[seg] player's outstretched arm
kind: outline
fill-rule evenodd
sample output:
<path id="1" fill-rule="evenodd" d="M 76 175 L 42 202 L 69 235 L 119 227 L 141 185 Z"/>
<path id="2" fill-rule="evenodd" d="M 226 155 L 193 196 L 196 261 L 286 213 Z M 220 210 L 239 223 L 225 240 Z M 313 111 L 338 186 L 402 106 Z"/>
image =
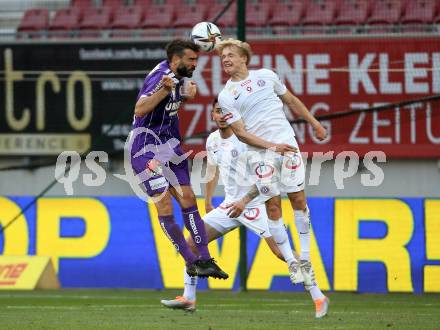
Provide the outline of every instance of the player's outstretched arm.
<path id="1" fill-rule="evenodd" d="M 259 191 L 256 185 L 253 185 L 247 194 L 241 198 L 241 199 L 225 206 L 229 208 L 228 213 L 227 213 L 230 218 L 235 218 L 239 216 L 244 210 L 247 204 L 249 203 L 255 198 L 259 195 Z"/>
<path id="2" fill-rule="evenodd" d="M 289 152 L 298 152 L 297 148 L 287 144 L 276 144 L 265 140 L 253 134 L 248 132 L 245 128 L 244 123 L 242 119 L 233 122 L 230 126 L 234 133 L 238 138 L 242 142 L 255 147 L 265 149 L 272 149 L 276 152 L 283 154 Z"/>
<path id="3" fill-rule="evenodd" d="M 324 140 L 327 136 L 327 132 L 325 128 L 321 124 L 308 110 L 304 104 L 295 96 L 288 90 L 285 94 L 280 96 L 281 100 L 297 115 L 305 120 L 310 124 L 311 124 L 315 132 L 316 137 L 320 140 Z"/>
<path id="4" fill-rule="evenodd" d="M 210 165 L 208 162 L 206 172 L 206 177 L 210 178 L 211 177 L 213 179 L 205 183 L 205 207 L 206 213 L 210 212 L 213 208 L 212 203 L 212 199 L 215 189 L 217 185 L 219 176 L 219 172 L 217 166 L 213 165 Z"/>
<path id="5" fill-rule="evenodd" d="M 173 79 L 165 75 L 160 82 L 161 86 L 156 92 L 151 95 L 142 97 L 138 100 L 135 106 L 135 117 L 142 117 L 153 111 L 158 104 L 170 93 L 174 85 Z"/>

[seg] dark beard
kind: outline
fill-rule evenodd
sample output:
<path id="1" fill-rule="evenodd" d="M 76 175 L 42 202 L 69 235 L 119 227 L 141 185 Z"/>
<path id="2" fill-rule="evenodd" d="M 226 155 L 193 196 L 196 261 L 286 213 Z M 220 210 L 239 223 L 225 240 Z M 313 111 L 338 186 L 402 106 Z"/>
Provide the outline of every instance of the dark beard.
<path id="1" fill-rule="evenodd" d="M 188 78 L 192 77 L 193 73 L 193 72 L 188 70 L 183 64 L 179 64 L 179 65 L 176 70 L 178 75 L 178 76 L 183 77 L 188 77 Z"/>

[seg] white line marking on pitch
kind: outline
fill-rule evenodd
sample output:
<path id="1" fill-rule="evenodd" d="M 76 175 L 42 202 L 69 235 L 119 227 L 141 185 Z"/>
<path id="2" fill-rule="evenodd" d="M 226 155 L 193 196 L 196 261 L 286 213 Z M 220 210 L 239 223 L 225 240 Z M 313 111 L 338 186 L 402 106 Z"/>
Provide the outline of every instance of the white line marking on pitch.
<path id="1" fill-rule="evenodd" d="M 146 299 L 149 297 L 129 296 L 108 296 L 98 295 L 94 296 L 88 295 L 41 295 L 25 294 L 15 295 L 11 294 L 9 295 L 0 295 L 0 299 L 3 298 L 20 298 L 18 299 L 25 298 L 52 298 L 56 299 L 61 298 L 72 299 Z"/>
<path id="2" fill-rule="evenodd" d="M 94 305 L 72 306 L 59 306 L 39 305 L 41 306 L 35 305 L 30 305 L 10 306 L 12 305 L 6 306 L 6 308 L 11 309 L 44 309 L 63 310 L 61 309 L 77 310 L 91 308 L 131 308 L 135 307 L 140 308 L 153 308 L 157 307 L 159 309 L 163 308 L 162 307 L 162 306 L 158 304 L 151 304 L 147 305 Z"/>

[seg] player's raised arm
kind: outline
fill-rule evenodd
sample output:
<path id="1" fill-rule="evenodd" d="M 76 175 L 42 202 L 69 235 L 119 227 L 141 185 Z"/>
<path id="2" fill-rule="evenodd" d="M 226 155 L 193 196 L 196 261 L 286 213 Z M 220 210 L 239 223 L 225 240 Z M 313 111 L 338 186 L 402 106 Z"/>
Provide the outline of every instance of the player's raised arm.
<path id="1" fill-rule="evenodd" d="M 217 185 L 219 176 L 219 172 L 217 166 L 213 165 L 208 162 L 207 164 L 206 175 L 208 177 L 212 177 L 212 180 L 206 182 L 205 187 L 205 207 L 206 213 L 208 213 L 212 210 L 214 209 L 212 203 L 212 199 L 215 189 Z"/>
<path id="2" fill-rule="evenodd" d="M 174 86 L 174 82 L 172 78 L 168 76 L 163 76 L 162 79 L 158 85 L 155 92 L 151 93 L 151 95 L 145 96 L 140 97 L 135 106 L 135 117 L 142 117 L 153 111 L 157 106 L 172 90 Z"/>
<path id="3" fill-rule="evenodd" d="M 315 132 L 316 137 L 320 140 L 324 140 L 327 136 L 327 132 L 325 128 L 321 124 L 308 110 L 304 104 L 295 96 L 291 92 L 287 90 L 286 94 L 279 96 L 284 103 L 297 115 L 307 121 L 313 128 Z"/>
<path id="4" fill-rule="evenodd" d="M 194 99 L 197 93 L 197 87 L 196 83 L 190 80 L 186 81 L 185 81 L 183 90 L 182 97 L 183 102 Z"/>
<path id="5" fill-rule="evenodd" d="M 248 132 L 245 128 L 243 120 L 240 119 L 230 124 L 230 125 L 234 133 L 239 139 L 241 141 L 245 143 L 258 148 L 267 149 L 272 149 L 276 152 L 283 154 L 287 152 L 297 152 L 296 148 L 288 144 L 278 144 L 267 141 L 253 134 Z"/>

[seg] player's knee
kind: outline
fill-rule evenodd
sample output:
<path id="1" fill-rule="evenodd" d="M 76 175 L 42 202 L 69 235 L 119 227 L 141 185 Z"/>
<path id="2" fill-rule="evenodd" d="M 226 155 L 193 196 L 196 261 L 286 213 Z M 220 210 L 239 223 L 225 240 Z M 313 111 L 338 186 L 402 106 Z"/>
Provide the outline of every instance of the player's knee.
<path id="1" fill-rule="evenodd" d="M 155 203 L 156 207 L 157 207 L 158 215 L 166 215 L 173 214 L 173 209 L 172 200 L 169 198 L 164 198 L 159 201 Z"/>
<path id="2" fill-rule="evenodd" d="M 279 205 L 278 205 L 274 203 L 267 203 L 266 205 L 266 209 L 269 219 L 276 220 L 280 219 L 282 216 L 282 211 Z"/>
<path id="3" fill-rule="evenodd" d="M 195 205 L 196 203 L 196 198 L 194 192 L 191 190 L 186 190 L 188 191 L 184 191 L 184 192 L 181 199 L 182 206 L 183 208 L 187 208 Z"/>
<path id="4" fill-rule="evenodd" d="M 305 194 L 302 192 L 299 193 L 295 193 L 291 194 L 288 195 L 293 209 L 296 210 L 305 210 L 307 205 Z"/>

